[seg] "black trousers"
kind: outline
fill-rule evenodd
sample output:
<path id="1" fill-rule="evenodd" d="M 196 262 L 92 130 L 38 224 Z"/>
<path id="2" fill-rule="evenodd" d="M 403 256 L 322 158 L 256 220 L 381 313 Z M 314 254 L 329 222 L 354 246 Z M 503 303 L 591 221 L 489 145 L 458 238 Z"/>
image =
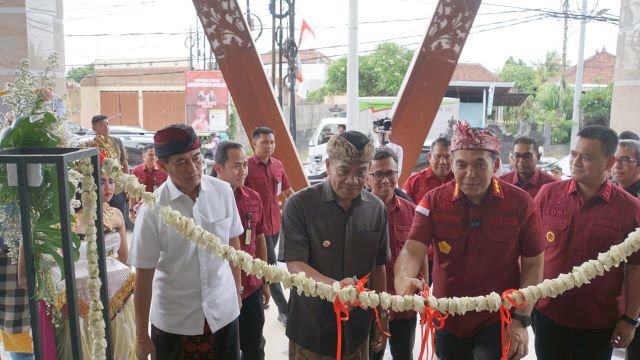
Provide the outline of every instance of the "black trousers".
<path id="1" fill-rule="evenodd" d="M 561 326 L 539 312 L 534 311 L 533 316 L 533 327 L 535 335 L 535 347 L 536 355 L 538 360 L 579 360 L 586 359 L 590 360 L 611 359 L 613 350 L 610 344 L 610 339 L 613 329 L 583 329 Z"/>
<path id="2" fill-rule="evenodd" d="M 640 331 L 636 330 L 634 338 L 631 343 L 627 348 L 626 351 L 627 359 L 630 360 L 640 359 Z"/>
<path id="3" fill-rule="evenodd" d="M 271 296 L 277 307 L 280 314 L 287 314 L 287 301 L 284 295 L 282 287 L 280 283 L 270 283 L 269 286 Z M 279 232 L 273 235 L 265 236 L 266 240 L 267 248 L 267 262 L 271 265 L 276 264 L 277 261 L 275 249 L 279 236 Z"/>
<path id="4" fill-rule="evenodd" d="M 240 347 L 243 360 L 263 360 L 265 357 L 264 351 L 263 330 L 265 319 L 263 307 L 263 296 L 262 286 L 242 301 L 242 306 L 239 321 Z"/>
<path id="5" fill-rule="evenodd" d="M 236 319 L 216 332 L 212 333 L 206 321 L 203 335 L 197 335 L 191 336 L 168 333 L 156 328 L 152 323 L 151 333 L 151 337 L 156 349 L 157 360 L 201 360 L 205 359 L 210 360 L 240 360 L 239 331 L 239 321 Z"/>
<path id="6" fill-rule="evenodd" d="M 501 342 L 500 321 L 484 328 L 477 332 L 474 336 L 465 338 L 456 336 L 444 330 L 436 330 L 435 335 L 435 350 L 436 354 L 440 360 L 495 360 L 501 358 Z"/>
<path id="7" fill-rule="evenodd" d="M 413 351 L 415 340 L 416 318 L 415 316 L 411 319 L 407 319 L 393 320 L 389 322 L 389 331 L 391 335 L 387 340 L 389 345 L 393 360 L 413 360 Z M 385 349 L 383 348 L 379 353 L 374 353 L 370 347 L 369 356 L 369 360 L 382 360 L 384 357 Z M 373 319 L 371 326 L 371 334 L 368 340 L 373 341 L 374 339 L 375 329 L 379 326 Z"/>

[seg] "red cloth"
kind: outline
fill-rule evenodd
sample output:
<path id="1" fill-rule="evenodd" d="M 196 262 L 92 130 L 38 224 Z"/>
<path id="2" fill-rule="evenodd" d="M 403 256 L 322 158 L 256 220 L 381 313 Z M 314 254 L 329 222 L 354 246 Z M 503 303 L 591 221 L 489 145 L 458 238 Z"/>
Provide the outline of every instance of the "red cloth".
<path id="1" fill-rule="evenodd" d="M 141 184 L 144 184 L 147 192 L 154 192 L 156 188 L 163 184 L 167 180 L 168 174 L 164 171 L 159 168 L 155 164 L 151 171 L 147 169 L 144 163 L 135 167 L 132 172 L 138 179 Z"/>
<path id="2" fill-rule="evenodd" d="M 543 185 L 557 181 L 549 174 L 540 169 L 536 169 L 533 174 L 529 181 L 522 186 L 518 185 L 519 179 L 517 172 L 518 171 L 514 171 L 500 176 L 500 179 L 506 182 L 514 185 L 526 191 L 530 194 L 532 198 L 535 198 L 538 192 L 539 192 Z"/>
<path id="3" fill-rule="evenodd" d="M 628 233 L 640 225 L 640 202 L 621 188 L 614 185 L 607 179 L 595 197 L 585 202 L 578 192 L 576 182 L 572 179 L 545 185 L 534 200 L 541 211 L 542 226 L 546 239 L 544 278 L 555 278 L 558 274 L 570 272 L 573 267 L 581 264 L 588 260 L 597 258 L 598 253 L 607 252 L 612 245 L 622 242 Z M 568 291 L 554 299 L 541 299 L 536 306 L 539 311 L 560 325 L 588 329 L 602 329 L 613 328 L 623 313 L 624 307 L 623 288 L 624 266 L 620 266 L 594 279 L 591 283 Z M 640 265 L 640 252 L 637 252 L 627 259 L 631 265 Z"/>
<path id="4" fill-rule="evenodd" d="M 415 205 L 408 201 L 398 196 L 394 196 L 393 205 L 388 211 L 388 224 L 391 259 L 385 264 L 387 277 L 387 292 L 391 294 L 395 294 L 394 279 L 394 268 L 395 262 L 408 238 L 415 210 Z M 406 311 L 404 312 L 391 314 L 391 320 L 410 319 L 416 315 L 414 311 Z"/>
<path id="5" fill-rule="evenodd" d="M 234 192 L 236 203 L 243 227 L 246 231 L 239 236 L 241 249 L 256 258 L 256 241 L 257 235 L 264 234 L 265 230 L 261 199 L 258 193 L 245 186 L 237 188 Z M 263 283 L 261 279 L 248 275 L 242 270 L 242 285 L 244 289 L 242 299 L 245 299 L 258 289 Z M 251 237 L 248 246 L 245 241 L 248 228 L 251 230 Z"/>
<path id="6" fill-rule="evenodd" d="M 402 189 L 417 203 L 423 198 L 426 193 L 454 179 L 454 174 L 450 172 L 443 183 L 435 175 L 430 167 L 427 168 L 409 177 L 402 186 Z"/>
<path id="7" fill-rule="evenodd" d="M 476 206 L 466 199 L 456 182 L 450 182 L 428 193 L 417 206 L 409 238 L 427 244 L 432 243 L 435 249 L 432 279 L 434 288 L 433 293 L 436 297 L 480 296 L 495 292 L 499 294 L 508 289 L 520 287 L 520 276 L 519 257 L 535 257 L 544 251 L 545 241 L 541 230 L 538 212 L 531 197 L 521 190 L 494 177 L 487 195 L 480 205 Z M 500 321 L 500 314 L 486 312 L 470 312 L 463 316 L 449 316 L 445 325 L 446 330 L 460 337 L 470 337 L 483 327 Z"/>
<path id="8" fill-rule="evenodd" d="M 279 233 L 280 229 L 281 215 L 280 209 L 278 205 L 278 191 L 282 192 L 292 187 L 286 174 L 282 163 L 278 160 L 272 157 L 264 164 L 256 154 L 248 159 L 248 175 L 244 185 L 259 193 L 264 207 L 265 221 L 265 235 L 270 236 Z"/>
<path id="9" fill-rule="evenodd" d="M 453 128 L 453 132 L 451 150 L 453 152 L 457 150 L 486 150 L 498 154 L 500 153 L 500 141 L 489 129 L 473 128 L 465 121 L 458 121 Z"/>

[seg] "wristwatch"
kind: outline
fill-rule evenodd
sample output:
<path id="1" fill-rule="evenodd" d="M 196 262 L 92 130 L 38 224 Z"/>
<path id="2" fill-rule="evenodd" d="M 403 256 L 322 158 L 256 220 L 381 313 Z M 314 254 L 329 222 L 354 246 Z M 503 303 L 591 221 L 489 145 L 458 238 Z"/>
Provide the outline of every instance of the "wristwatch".
<path id="1" fill-rule="evenodd" d="M 239 286 L 241 287 L 237 288 L 237 291 L 238 295 L 242 295 L 244 291 L 244 287 L 243 286 Z"/>
<path id="2" fill-rule="evenodd" d="M 517 314 L 515 313 L 511 315 L 512 319 L 519 321 L 524 327 L 528 327 L 531 326 L 532 322 L 532 320 L 531 316 Z"/>
<path id="3" fill-rule="evenodd" d="M 625 314 L 623 314 L 621 318 L 621 320 L 636 328 L 638 328 L 640 324 L 640 322 L 637 320 L 639 319 L 634 319 L 630 317 Z"/>

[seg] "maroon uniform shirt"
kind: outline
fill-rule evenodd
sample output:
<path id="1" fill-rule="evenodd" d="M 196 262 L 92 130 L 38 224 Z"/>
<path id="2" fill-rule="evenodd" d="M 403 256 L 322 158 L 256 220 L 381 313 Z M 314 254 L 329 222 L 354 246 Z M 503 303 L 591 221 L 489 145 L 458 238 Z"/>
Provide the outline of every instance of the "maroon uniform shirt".
<path id="1" fill-rule="evenodd" d="M 391 256 L 390 261 L 385 264 L 387 276 L 387 292 L 391 294 L 395 294 L 394 281 L 394 268 L 395 262 L 409 236 L 410 231 L 415 210 L 415 205 L 408 201 L 398 196 L 394 196 L 393 205 L 388 210 L 388 215 L 387 213 Z M 391 320 L 402 319 L 410 319 L 415 316 L 415 312 L 410 311 L 391 314 Z"/>
<path id="2" fill-rule="evenodd" d="M 280 229 L 281 216 L 280 209 L 278 205 L 278 196 L 284 190 L 288 190 L 291 186 L 289 180 L 284 170 L 283 164 L 278 160 L 272 157 L 265 163 L 256 155 L 248 159 L 248 175 L 245 181 L 245 186 L 250 188 L 259 193 L 263 203 L 265 224 L 265 235 L 270 236 L 279 233 Z"/>
<path id="3" fill-rule="evenodd" d="M 429 192 L 417 206 L 409 238 L 427 244 L 432 243 L 435 251 L 433 270 L 433 292 L 435 297 L 456 297 L 486 295 L 494 291 L 499 294 L 508 289 L 518 289 L 520 285 L 520 272 L 519 261 L 520 257 L 535 257 L 544 251 L 544 238 L 540 225 L 540 218 L 532 198 L 525 192 L 494 177 L 487 195 L 480 205 L 476 206 L 467 199 L 455 181 L 447 184 Z M 470 337 L 482 328 L 500 320 L 499 313 L 485 312 L 470 312 L 462 316 L 448 316 L 444 328 L 458 337 Z"/>
<path id="4" fill-rule="evenodd" d="M 138 179 L 141 184 L 144 184 L 147 192 L 154 192 L 156 188 L 163 184 L 167 180 L 168 174 L 162 170 L 155 164 L 154 164 L 153 170 L 149 171 L 144 163 L 135 167 L 132 172 Z"/>
<path id="5" fill-rule="evenodd" d="M 534 201 L 541 211 L 542 225 L 546 240 L 544 275 L 544 279 L 555 278 L 561 273 L 569 273 L 574 266 L 580 265 L 586 261 L 597 258 L 598 254 L 608 251 L 610 247 L 623 241 L 628 233 L 640 225 L 640 202 L 621 188 L 614 185 L 608 180 L 603 184 L 595 197 L 585 202 L 578 192 L 576 182 L 572 179 L 545 185 Z M 579 288 L 572 289 L 554 299 L 541 299 L 536 306 L 539 311 L 560 325 L 588 329 L 604 329 L 613 328 L 622 315 L 624 308 L 623 288 L 624 266 L 616 267 Z M 640 252 L 628 258 L 629 264 L 636 265 L 640 264 Z"/>
<path id="6" fill-rule="evenodd" d="M 245 186 L 243 186 L 236 189 L 234 193 L 236 202 L 242 225 L 245 230 L 243 234 L 239 236 L 241 249 L 249 254 L 256 259 L 256 239 L 257 235 L 264 234 L 265 231 L 261 199 L 258 193 Z M 245 299 L 258 289 L 263 284 L 262 280 L 257 278 L 242 271 L 241 276 L 243 289 L 244 287 L 242 298 Z M 249 233 L 250 237 L 246 237 Z"/>
<path id="7" fill-rule="evenodd" d="M 433 173 L 430 167 L 427 168 L 413 175 L 406 180 L 402 187 L 402 188 L 417 204 L 424 196 L 428 192 L 454 179 L 453 173 L 450 172 L 443 183 Z"/>
<path id="8" fill-rule="evenodd" d="M 534 199 L 544 184 L 555 182 L 556 180 L 552 176 L 540 169 L 536 169 L 533 174 L 529 181 L 522 186 L 519 185 L 519 178 L 516 170 L 501 176 L 500 179 L 506 182 L 514 185 L 526 191 L 530 194 Z"/>

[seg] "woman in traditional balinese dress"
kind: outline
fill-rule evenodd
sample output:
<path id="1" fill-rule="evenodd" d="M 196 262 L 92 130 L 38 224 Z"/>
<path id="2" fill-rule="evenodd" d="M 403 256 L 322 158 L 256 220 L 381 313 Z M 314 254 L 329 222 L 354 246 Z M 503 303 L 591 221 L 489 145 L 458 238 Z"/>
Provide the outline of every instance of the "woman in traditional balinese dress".
<path id="1" fill-rule="evenodd" d="M 108 203 L 115 191 L 115 185 L 112 179 L 107 178 L 103 172 L 100 178 L 100 190 L 102 194 L 102 202 L 105 249 L 107 256 L 106 261 L 107 269 L 109 301 L 108 305 L 111 317 L 112 345 L 113 359 L 134 359 L 136 342 L 135 321 L 132 297 L 134 286 L 134 275 L 126 264 L 128 252 L 124 219 L 122 213 L 116 208 L 110 207 Z M 81 314 L 80 323 L 83 357 L 87 359 L 91 358 L 87 316 L 89 311 L 90 297 L 87 287 L 88 269 L 86 242 L 82 241 L 80 252 L 80 258 L 75 264 L 75 275 L 79 301 L 78 306 Z M 41 311 L 41 326 L 46 325 L 43 332 L 56 335 L 48 337 L 49 341 L 44 342 L 46 360 L 65 359 L 72 359 L 70 333 L 68 329 L 68 322 L 64 321 L 54 330 L 50 314 Z M 60 308 L 64 301 L 64 282 L 60 277 L 60 272 L 57 267 L 53 267 L 52 275 L 61 299 L 56 307 L 66 315 L 66 308 Z M 76 216 L 76 220 L 73 229 L 83 240 L 87 225 L 80 216 Z M 20 268 L 24 270 L 24 260 L 21 252 L 20 260 L 22 261 Z M 26 277 L 21 276 L 21 283 L 26 284 Z M 55 336 L 55 345 L 50 341 Z"/>

